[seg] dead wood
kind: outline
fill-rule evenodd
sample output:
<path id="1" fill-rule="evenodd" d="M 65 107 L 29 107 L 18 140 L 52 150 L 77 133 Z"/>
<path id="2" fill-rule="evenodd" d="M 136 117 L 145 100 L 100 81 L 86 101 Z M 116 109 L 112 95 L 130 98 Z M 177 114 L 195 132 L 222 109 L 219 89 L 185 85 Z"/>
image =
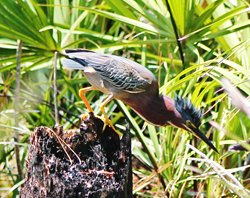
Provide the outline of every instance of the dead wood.
<path id="1" fill-rule="evenodd" d="M 119 137 L 110 127 L 106 126 L 103 132 L 103 123 L 101 119 L 97 118 L 92 114 L 88 114 L 90 115 L 82 122 L 79 130 L 75 130 L 64 132 L 61 127 L 51 129 L 47 127 L 37 127 L 31 137 L 31 145 L 29 149 L 28 158 L 26 165 L 26 175 L 25 182 L 22 186 L 20 194 L 22 198 L 27 197 L 68 197 L 132 197 L 132 183 L 131 160 L 131 141 L 129 131 L 123 135 L 121 141 Z"/>

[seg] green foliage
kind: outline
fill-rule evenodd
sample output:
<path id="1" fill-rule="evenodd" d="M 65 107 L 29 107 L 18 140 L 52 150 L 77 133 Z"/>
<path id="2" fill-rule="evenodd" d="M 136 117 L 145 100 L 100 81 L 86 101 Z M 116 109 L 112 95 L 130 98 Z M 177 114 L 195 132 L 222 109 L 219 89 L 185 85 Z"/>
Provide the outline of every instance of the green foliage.
<path id="1" fill-rule="evenodd" d="M 207 155 L 212 162 L 223 166 L 214 170 L 210 162 L 194 152 L 186 144 L 194 137 L 187 132 L 173 127 L 155 127 L 145 122 L 121 102 L 111 102 L 106 109 L 116 126 L 123 132 L 127 121 L 132 125 L 133 141 L 133 154 L 144 165 L 134 168 L 135 177 L 134 192 L 137 196 L 150 197 L 162 197 L 167 194 L 172 197 L 191 197 L 195 192 L 197 197 L 203 194 L 208 197 L 235 197 L 248 195 L 250 186 L 246 166 L 250 151 L 232 152 L 227 149 L 230 145 L 247 140 L 250 135 L 249 118 L 233 106 L 231 100 L 221 88 L 221 78 L 227 78 L 240 90 L 243 95 L 249 98 L 250 94 L 249 72 L 250 66 L 250 58 L 249 37 L 250 33 L 249 4 L 243 0 L 232 1 L 218 0 L 169 0 L 170 12 L 164 0 L 107 0 L 103 1 L 67 0 L 9 0 L 0 2 L 0 141 L 0 177 L 5 179 L 0 181 L 1 189 L 0 193 L 4 195 L 11 193 L 17 195 L 16 189 L 21 185 L 16 168 L 14 148 L 14 137 L 18 135 L 20 141 L 16 143 L 20 149 L 21 163 L 23 168 L 28 146 L 27 138 L 37 125 L 54 126 L 53 69 L 54 52 L 62 53 L 65 48 L 83 48 L 125 56 L 146 66 L 158 77 L 161 94 L 167 94 L 172 97 L 177 94 L 191 99 L 195 106 L 201 108 L 204 113 L 201 130 L 213 140 L 220 153 L 216 154 L 203 143 L 193 141 L 194 146 Z M 80 114 L 86 111 L 77 93 L 78 89 L 88 85 L 82 73 L 77 71 L 69 72 L 62 69 L 58 59 L 57 77 L 60 124 L 68 129 L 78 125 Z M 19 100 L 15 92 L 18 39 L 22 41 L 21 67 Z M 105 96 L 98 92 L 89 92 L 87 96 L 95 112 L 100 114 L 99 105 Z M 181 43 L 181 50 L 177 45 L 177 39 Z M 18 100 L 18 110 L 13 106 Z M 180 53 L 185 57 L 183 63 Z M 228 180 L 223 180 L 226 173 Z M 178 31 L 178 39 L 174 30 Z M 18 122 L 14 123 L 17 115 Z M 158 181 L 162 176 L 163 182 Z M 177 27 L 173 26 L 173 19 Z M 165 193 L 163 188 L 166 184 Z"/>

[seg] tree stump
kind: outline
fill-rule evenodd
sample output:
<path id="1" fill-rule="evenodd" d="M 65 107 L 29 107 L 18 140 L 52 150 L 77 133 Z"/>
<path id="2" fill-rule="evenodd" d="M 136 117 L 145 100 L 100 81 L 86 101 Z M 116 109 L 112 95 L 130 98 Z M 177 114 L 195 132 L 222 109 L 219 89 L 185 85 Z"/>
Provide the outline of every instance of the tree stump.
<path id="1" fill-rule="evenodd" d="M 31 145 L 29 149 L 28 158 L 26 165 L 26 175 L 25 182 L 22 186 L 20 193 L 20 197 L 34 197 L 38 198 L 43 197 L 104 197 L 132 197 L 132 179 L 131 156 L 131 139 L 128 129 L 121 139 L 108 125 L 103 132 L 103 121 L 90 113 L 81 124 L 80 129 L 72 131 L 64 132 L 61 127 L 51 129 L 47 127 L 39 127 L 35 129 L 31 139 Z"/>

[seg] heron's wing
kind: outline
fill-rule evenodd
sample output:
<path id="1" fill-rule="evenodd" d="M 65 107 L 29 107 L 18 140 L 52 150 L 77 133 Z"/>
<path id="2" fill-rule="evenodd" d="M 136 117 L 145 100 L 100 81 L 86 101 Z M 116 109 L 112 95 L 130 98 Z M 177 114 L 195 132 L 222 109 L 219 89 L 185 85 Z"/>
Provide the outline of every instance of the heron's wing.
<path id="1" fill-rule="evenodd" d="M 110 83 L 111 85 L 120 90 L 123 90 L 129 92 L 142 92 L 151 84 L 151 80 L 143 77 L 140 74 L 135 68 L 130 65 L 125 61 L 121 59 L 122 60 L 117 60 L 116 58 L 112 58 L 105 61 L 104 64 L 91 64 L 94 68 L 102 77 L 104 79 Z"/>
<path id="2" fill-rule="evenodd" d="M 70 58 L 84 66 L 91 67 L 100 75 L 102 79 L 108 82 L 112 86 L 117 89 L 132 93 L 141 92 L 145 91 L 146 89 L 155 79 L 152 73 L 142 66 L 130 60 L 120 57 L 112 55 L 100 54 L 90 51 L 84 51 L 86 50 L 77 52 L 69 53 L 67 54 L 74 57 Z"/>

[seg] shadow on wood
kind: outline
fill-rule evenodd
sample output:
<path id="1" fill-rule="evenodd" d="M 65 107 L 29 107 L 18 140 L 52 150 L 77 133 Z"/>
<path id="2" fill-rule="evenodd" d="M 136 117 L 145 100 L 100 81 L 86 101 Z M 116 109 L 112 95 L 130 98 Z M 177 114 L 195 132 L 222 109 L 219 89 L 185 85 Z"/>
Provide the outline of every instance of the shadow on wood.
<path id="1" fill-rule="evenodd" d="M 103 121 L 90 113 L 87 118 L 83 121 L 79 130 L 64 132 L 60 127 L 52 129 L 45 127 L 37 127 L 31 137 L 31 144 L 29 151 L 26 167 L 26 177 L 20 193 L 21 197 L 101 197 L 132 197 L 132 180 L 131 157 L 131 140 L 129 131 L 127 131 L 120 140 L 118 135 L 108 126 L 103 131 Z"/>

